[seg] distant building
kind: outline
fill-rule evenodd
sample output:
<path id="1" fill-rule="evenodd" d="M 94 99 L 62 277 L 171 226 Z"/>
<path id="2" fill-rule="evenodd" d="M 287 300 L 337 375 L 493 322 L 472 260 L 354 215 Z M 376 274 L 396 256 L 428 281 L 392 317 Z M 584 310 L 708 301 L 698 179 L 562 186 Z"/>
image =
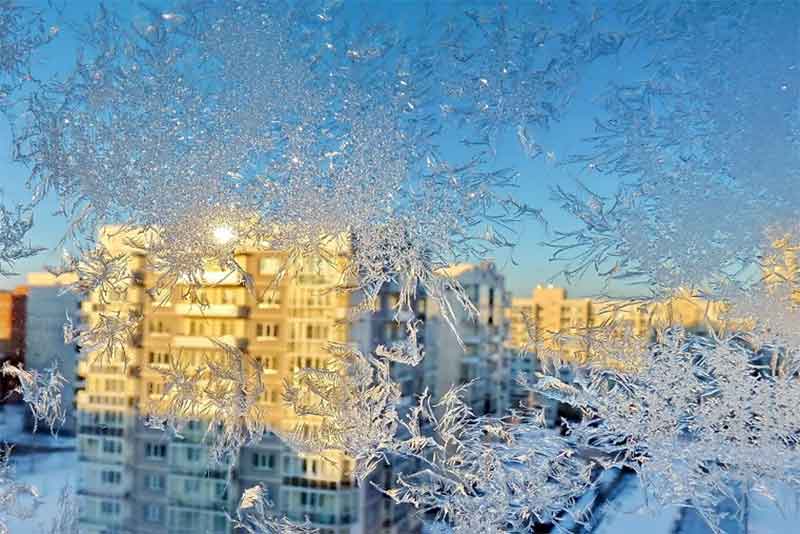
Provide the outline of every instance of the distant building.
<path id="1" fill-rule="evenodd" d="M 427 306 L 426 341 L 425 348 L 436 367 L 435 376 L 434 398 L 438 398 L 453 386 L 475 381 L 466 393 L 474 414 L 502 414 L 509 406 L 508 390 L 510 377 L 511 355 L 506 348 L 507 324 L 506 308 L 508 295 L 505 288 L 505 280 L 493 262 L 485 261 L 477 264 L 464 263 L 445 269 L 446 273 L 460 284 L 478 311 L 478 315 L 472 318 L 458 303 L 452 306 L 455 316 L 455 327 L 461 337 L 463 348 L 459 343 L 451 327 L 445 320 L 441 310 L 432 300 Z"/>
<path id="2" fill-rule="evenodd" d="M 0 291 L 0 368 L 6 362 L 16 366 L 24 364 L 25 356 L 26 308 L 27 288 L 23 285 L 11 291 Z M 0 373 L 0 403 L 16 400 L 17 396 L 11 393 L 18 385 L 15 380 Z"/>
<path id="3" fill-rule="evenodd" d="M 94 534 L 113 532 L 140 533 L 231 533 L 226 513 L 232 513 L 243 490 L 260 482 L 266 487 L 278 513 L 301 522 L 306 516 L 322 534 L 412 534 L 421 530 L 419 519 L 366 484 L 357 487 L 351 477 L 352 461 L 340 452 L 330 451 L 324 459 L 316 455 L 296 453 L 270 433 L 260 444 L 243 448 L 237 459 L 234 479 L 228 485 L 224 466 L 208 465 L 202 424 L 190 423 L 182 440 L 145 427 L 140 417 L 147 401 L 158 402 L 163 392 L 163 377 L 153 370 L 175 363 L 194 365 L 221 350 L 208 338 L 215 338 L 236 346 L 263 363 L 265 391 L 260 400 L 267 421 L 274 429 L 292 430 L 299 419 L 282 401 L 283 381 L 300 367 L 325 367 L 329 358 L 324 346 L 331 341 L 354 343 L 363 350 L 374 349 L 373 342 L 389 343 L 401 335 L 387 310 L 363 321 L 346 322 L 353 296 L 333 290 L 341 280 L 337 268 L 325 265 L 282 278 L 272 290 L 267 292 L 286 257 L 256 248 L 237 251 L 236 260 L 252 275 L 258 298 L 243 286 L 241 273 L 223 272 L 218 266 L 208 265 L 203 277 L 207 285 L 199 290 L 202 307 L 180 285 L 169 291 L 155 291 L 155 274 L 146 268 L 147 258 L 127 247 L 123 236 L 105 230 L 100 238 L 113 254 L 127 252 L 135 281 L 125 292 L 102 300 L 95 295 L 82 303 L 86 323 L 93 324 L 103 315 L 134 311 L 143 315 L 142 329 L 125 349 L 131 360 L 125 369 L 120 363 L 94 361 L 91 354 L 79 364 L 86 386 L 78 395 L 78 444 L 81 474 L 79 488 L 81 533 Z M 397 369 L 404 391 L 409 391 L 422 380 L 413 370 Z M 376 477 L 392 477 L 391 468 L 382 466 Z M 347 250 L 330 251 L 343 262 Z"/>
<path id="4" fill-rule="evenodd" d="M 586 360 L 585 348 L 578 342 L 570 341 L 569 335 L 579 336 L 588 329 L 605 327 L 620 333 L 625 332 L 637 338 L 650 338 L 657 328 L 670 325 L 679 325 L 695 332 L 702 333 L 717 326 L 722 308 L 719 303 L 706 301 L 681 292 L 667 301 L 647 302 L 619 299 L 568 298 L 566 288 L 536 286 L 530 298 L 512 298 L 507 314 L 510 325 L 509 345 L 519 349 L 527 348 L 537 351 L 544 349 L 566 360 L 580 364 Z"/>
<path id="5" fill-rule="evenodd" d="M 65 274 L 58 278 L 49 273 L 30 273 L 27 278 L 28 293 L 25 344 L 25 368 L 42 372 L 57 366 L 59 372 L 66 380 L 62 400 L 66 413 L 66 420 L 60 431 L 67 435 L 74 435 L 76 430 L 75 390 L 78 385 L 76 373 L 78 350 L 74 344 L 65 344 L 63 327 L 68 320 L 77 325 L 80 319 L 80 302 L 76 295 L 64 291 L 64 285 L 73 280 Z M 29 431 L 33 429 L 33 420 L 29 411 L 26 411 L 25 429 Z"/>
<path id="6" fill-rule="evenodd" d="M 775 285 L 788 284 L 791 288 L 795 301 L 800 303 L 800 271 L 797 266 L 800 262 L 800 246 L 793 240 L 791 235 L 787 235 L 782 238 L 774 241 L 772 244 L 772 250 L 768 251 L 762 262 L 762 266 L 764 279 L 768 284 Z"/>
<path id="7" fill-rule="evenodd" d="M 618 299 L 569 298 L 565 288 L 536 286 L 529 298 L 512 298 L 506 315 L 509 325 L 508 347 L 521 353 L 512 370 L 513 375 L 521 374 L 530 377 L 541 368 L 542 364 L 558 360 L 578 367 L 591 361 L 596 365 L 616 366 L 630 364 L 617 358 L 606 358 L 592 347 L 592 331 L 601 336 L 630 336 L 635 339 L 650 340 L 658 327 L 678 325 L 697 333 L 706 333 L 711 328 L 717 328 L 722 307 L 720 303 L 706 301 L 681 292 L 668 301 L 652 302 Z M 513 381 L 509 393 L 513 407 L 522 404 L 543 406 L 545 410 L 545 417 L 553 423 L 557 419 L 557 403 L 532 398 L 527 391 Z M 562 378 L 569 379 L 571 371 L 561 368 Z"/>

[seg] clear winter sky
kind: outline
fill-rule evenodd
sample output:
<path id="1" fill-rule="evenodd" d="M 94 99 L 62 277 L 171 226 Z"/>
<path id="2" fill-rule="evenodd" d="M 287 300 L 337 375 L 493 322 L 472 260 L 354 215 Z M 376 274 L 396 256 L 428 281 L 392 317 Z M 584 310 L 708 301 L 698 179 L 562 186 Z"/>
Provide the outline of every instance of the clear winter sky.
<path id="1" fill-rule="evenodd" d="M 498 144 L 496 163 L 500 166 L 511 166 L 519 172 L 519 188 L 515 197 L 520 201 L 542 210 L 550 229 L 569 229 L 577 225 L 551 198 L 551 188 L 556 185 L 573 190 L 578 179 L 594 191 L 607 194 L 615 189 L 615 181 L 607 176 L 591 173 L 584 169 L 558 164 L 568 156 L 582 151 L 581 139 L 593 133 L 593 118 L 600 113 L 599 97 L 610 79 L 621 80 L 638 76 L 643 62 L 641 57 L 625 47 L 619 56 L 606 58 L 593 65 L 580 85 L 569 113 L 548 131 L 538 133 L 535 140 L 554 156 L 530 160 L 522 152 L 513 133 Z M 550 282 L 568 287 L 572 295 L 592 295 L 604 290 L 599 278 L 588 275 L 570 286 L 563 278 L 552 279 L 564 268 L 562 264 L 549 261 L 552 251 L 541 243 L 554 237 L 538 222 L 532 220 L 520 228 L 519 243 L 512 255 L 500 252 L 494 259 L 507 277 L 507 286 L 517 296 L 527 296 L 536 284 Z M 53 215 L 57 205 L 55 198 L 48 198 L 35 210 L 35 226 L 29 235 L 33 244 L 48 247 L 48 251 L 17 264 L 15 269 L 21 274 L 42 269 L 44 265 L 57 263 L 58 255 L 56 248 L 65 231 L 65 219 Z M 6 205 L 29 199 L 31 195 L 25 186 L 26 170 L 10 161 L 8 125 L 3 121 L 0 125 L 0 185 Z M 35 72 L 42 74 L 67 71 L 73 64 L 77 46 L 66 30 L 55 43 L 38 54 Z M 64 16 L 67 20 L 81 21 L 96 3 L 90 0 L 65 1 Z M 372 4 L 376 6 L 383 5 L 402 16 L 404 10 L 416 10 L 420 6 L 413 0 Z M 24 282 L 23 276 L 4 277 L 0 274 L 0 287 L 11 287 Z M 633 294 L 633 289 L 618 286 L 608 289 L 613 294 Z M 105 2 L 113 10 L 130 4 L 123 0 Z M 46 0 L 29 0 L 32 5 L 42 5 Z"/>

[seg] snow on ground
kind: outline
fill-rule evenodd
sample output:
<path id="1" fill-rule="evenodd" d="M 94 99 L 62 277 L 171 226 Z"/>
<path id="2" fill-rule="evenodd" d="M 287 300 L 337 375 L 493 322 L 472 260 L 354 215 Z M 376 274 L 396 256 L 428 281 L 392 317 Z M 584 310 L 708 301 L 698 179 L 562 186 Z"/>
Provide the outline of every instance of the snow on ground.
<path id="1" fill-rule="evenodd" d="M 9 518 L 7 522 L 11 534 L 38 534 L 50 525 L 58 512 L 58 501 L 63 488 L 69 483 L 74 492 L 78 479 L 78 459 L 74 438 L 51 435 L 47 429 L 41 429 L 35 435 L 23 431 L 23 421 L 25 405 L 21 404 L 0 405 L 0 444 L 12 444 L 11 461 L 17 481 L 34 485 L 40 493 L 42 502 L 34 519 L 24 520 Z"/>
<path id="2" fill-rule="evenodd" d="M 56 449 L 73 448 L 77 445 L 75 438 L 61 435 L 52 435 L 46 426 L 40 426 L 36 434 L 25 432 L 23 428 L 25 412 L 27 408 L 25 404 L 12 404 L 0 405 L 0 443 L 7 443 L 15 445 L 17 449 Z"/>
<path id="3" fill-rule="evenodd" d="M 7 522 L 11 534 L 37 534 L 50 525 L 58 512 L 58 501 L 62 490 L 68 483 L 73 490 L 77 486 L 78 476 L 78 459 L 76 450 L 27 454 L 12 454 L 12 459 L 18 481 L 27 483 L 36 486 L 40 493 L 42 502 L 34 519 L 23 521 L 12 518 Z"/>
<path id="4" fill-rule="evenodd" d="M 674 526 L 680 511 L 676 508 L 668 508 L 655 511 L 647 508 L 637 477 L 627 473 L 621 483 L 622 485 L 614 498 L 606 504 L 602 510 L 602 518 L 594 531 L 595 534 L 672 534 Z"/>
<path id="5" fill-rule="evenodd" d="M 763 496 L 756 496 L 752 498 L 749 510 L 748 534 L 779 534 L 800 532 L 800 494 L 784 486 L 778 489 L 775 504 Z"/>
<path id="6" fill-rule="evenodd" d="M 713 534 L 711 530 L 698 514 L 685 510 L 683 514 L 677 507 L 665 508 L 659 511 L 654 511 L 647 508 L 639 483 L 635 476 L 627 475 L 618 494 L 602 511 L 603 516 L 593 534 Z M 765 497 L 755 495 L 751 497 L 746 527 L 731 517 L 723 521 L 722 527 L 725 534 L 784 534 L 800 532 L 800 495 L 785 486 L 777 489 L 775 503 Z M 734 513 L 733 509 L 725 511 Z"/>

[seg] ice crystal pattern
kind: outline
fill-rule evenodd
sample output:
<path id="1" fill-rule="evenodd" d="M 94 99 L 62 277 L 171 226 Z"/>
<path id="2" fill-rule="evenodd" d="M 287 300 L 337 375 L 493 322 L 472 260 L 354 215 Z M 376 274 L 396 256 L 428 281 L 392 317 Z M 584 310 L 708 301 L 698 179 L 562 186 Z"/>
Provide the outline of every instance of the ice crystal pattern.
<path id="1" fill-rule="evenodd" d="M 797 181 L 800 153 L 797 149 L 797 111 L 800 100 L 800 57 L 796 45 L 796 21 L 799 15 L 797 2 L 734 2 L 715 3 L 674 0 L 644 2 L 634 1 L 620 3 L 633 39 L 648 48 L 645 78 L 637 82 L 612 82 L 605 98 L 606 117 L 597 121 L 586 152 L 570 160 L 591 173 L 623 178 L 616 194 L 598 194 L 586 189 L 557 191 L 565 209 L 582 222 L 580 230 L 562 233 L 556 241 L 557 256 L 571 261 L 566 272 L 577 275 L 592 267 L 608 276 L 645 282 L 662 292 L 681 287 L 697 287 L 707 291 L 736 271 L 757 262 L 759 255 L 784 233 L 797 233 L 797 188 L 786 186 Z"/>
<path id="2" fill-rule="evenodd" d="M 56 363 L 50 368 L 42 372 L 35 370 L 26 370 L 21 367 L 15 367 L 6 361 L 0 370 L 4 375 L 14 377 L 19 384 L 14 391 L 20 394 L 33 416 L 34 422 L 34 433 L 41 421 L 49 427 L 51 433 L 55 435 L 65 420 L 66 414 L 62 401 L 62 392 L 67 380 L 59 373 Z"/>
<path id="3" fill-rule="evenodd" d="M 573 405 L 584 412 L 582 422 L 569 425 L 569 437 L 581 453 L 604 467 L 627 467 L 637 472 L 647 493 L 658 505 L 690 506 L 699 511 L 713 527 L 718 527 L 717 507 L 722 499 L 746 488 L 745 492 L 757 491 L 769 496 L 776 483 L 796 484 L 795 473 L 800 457 L 797 453 L 796 418 L 793 407 L 800 390 L 795 356 L 782 353 L 770 345 L 756 347 L 737 334 L 708 338 L 678 328 L 661 331 L 657 342 L 642 348 L 637 370 L 613 371 L 601 364 L 578 374 L 571 385 L 551 376 L 532 385 L 532 390 L 555 401 Z"/>
<path id="4" fill-rule="evenodd" d="M 0 534 L 11 534 L 4 520 L 9 518 L 28 519 L 32 518 L 40 502 L 38 490 L 34 487 L 28 484 L 17 482 L 14 477 L 14 470 L 10 462 L 11 449 L 5 446 L 0 452 Z"/>
<path id="5" fill-rule="evenodd" d="M 463 399 L 464 387 L 448 391 L 437 403 L 432 402 L 429 394 L 425 392 L 403 420 L 402 429 L 395 441 L 392 453 L 406 459 L 413 468 L 399 474 L 395 483 L 384 493 L 398 503 L 409 503 L 419 510 L 434 512 L 456 534 L 472 532 L 501 533 L 527 531 L 538 523 L 557 524 L 568 517 L 577 500 L 589 490 L 597 476 L 593 464 L 582 457 L 572 443 L 544 425 L 538 415 L 523 417 L 512 423 L 493 417 L 476 417 Z"/>
<path id="6" fill-rule="evenodd" d="M 260 442 L 267 430 L 259 400 L 265 390 L 262 380 L 263 370 L 259 362 L 236 347 L 216 339 L 211 339 L 219 351 L 217 356 L 209 356 L 198 368 L 190 369 L 182 362 L 179 354 L 171 359 L 172 365 L 168 369 L 154 368 L 164 379 L 164 393 L 160 399 L 145 407 L 148 411 L 146 425 L 180 435 L 188 421 L 203 421 L 206 428 L 204 440 L 208 447 L 211 462 L 220 463 L 226 462 L 235 457 L 243 446 Z"/>
<path id="7" fill-rule="evenodd" d="M 265 488 L 261 484 L 245 489 L 240 500 L 235 517 L 231 517 L 232 527 L 241 529 L 248 534 L 315 534 L 320 531 L 311 527 L 308 521 L 300 524 L 291 521 L 284 516 L 279 516 L 274 513 L 272 503 L 269 499 Z"/>
<path id="8" fill-rule="evenodd" d="M 623 1 L 618 4 L 619 31 L 604 28 L 604 13 L 573 3 L 543 1 L 452 10 L 434 7 L 421 13 L 419 38 L 410 38 L 387 16 L 367 9 L 350 30 L 353 14 L 336 2 L 276 3 L 241 0 L 175 3 L 168 12 L 144 8 L 129 19 L 101 8 L 81 36 L 84 53 L 66 78 L 36 85 L 18 104 L 25 110 L 13 124 L 15 158 L 28 166 L 35 200 L 55 192 L 70 223 L 64 270 L 77 275 L 70 289 L 106 301 L 132 282 L 127 253 L 115 255 L 92 242 L 100 227 L 115 222 L 140 233 L 129 244 L 158 278 L 153 294 L 181 283 L 199 289 L 209 260 L 253 285 L 234 253 L 242 246 L 280 251 L 293 263 L 311 258 L 320 266 L 346 260 L 341 286 L 363 293 L 364 309 L 373 308 L 387 285 L 401 286 L 394 317 L 407 325 L 407 341 L 369 351 L 334 345 L 332 368 L 300 370 L 286 386 L 286 399 L 298 413 L 322 418 L 320 430 L 303 427 L 282 437 L 301 450 L 341 449 L 357 460 L 356 476 L 363 481 L 384 461 L 401 458 L 420 465 L 383 490 L 393 499 L 435 512 L 456 532 L 527 530 L 534 522 L 558 522 L 594 481 L 595 469 L 623 466 L 635 469 L 660 504 L 692 505 L 714 524 L 715 499 L 737 487 L 766 491 L 771 480 L 794 483 L 796 379 L 793 287 L 779 289 L 747 276 L 768 263 L 762 253 L 786 235 L 797 235 L 800 82 L 794 21 L 800 19 L 797 2 L 698 2 L 687 0 Z M 444 267 L 513 245 L 515 224 L 535 212 L 509 195 L 519 178 L 513 169 L 496 169 L 492 157 L 502 136 L 510 134 L 529 157 L 557 156 L 539 141 L 538 130 L 559 120 L 585 65 L 624 52 L 628 43 L 642 45 L 644 77 L 611 82 L 586 151 L 565 161 L 590 173 L 621 178 L 615 194 L 560 187 L 555 194 L 580 227 L 557 234 L 552 244 L 570 276 L 594 269 L 606 278 L 638 281 L 659 297 L 680 288 L 727 301 L 733 317 L 750 326 L 701 338 L 668 328 L 650 345 L 600 329 L 585 336 L 588 367 L 571 384 L 543 373 L 528 384 L 535 393 L 582 410 L 583 422 L 570 425 L 566 438 L 543 430 L 535 413 L 517 414 L 518 424 L 473 415 L 457 389 L 435 402 L 425 394 L 409 409 L 392 374 L 393 366 L 421 364 L 412 303 L 419 292 L 436 302 L 449 326 L 455 329 L 453 304 L 478 312 Z M 217 462 L 265 434 L 257 399 L 263 390 L 258 365 L 239 348 L 218 341 L 220 356 L 190 370 L 174 357 L 172 368 L 158 370 L 166 380 L 165 395 L 151 406 L 149 424 L 180 434 L 187 420 L 209 420 L 206 439 Z M 0 2 L 0 66 L 11 90 L 26 80 L 29 52 L 46 41 L 10 2 Z M 121 348 L 137 334 L 140 316 L 106 310 L 93 325 L 66 328 L 65 336 L 108 361 L 127 360 Z M 56 404 L 60 380 L 9 366 L 35 416 L 52 426 L 62 415 Z M 23 240 L 32 226 L 28 209 L 0 209 L 0 271 L 37 251 Z M 297 528 L 269 514 L 262 488 L 247 491 L 237 518 L 244 529 Z M 456 130 L 463 133 L 462 151 L 452 159 L 439 147 Z"/>

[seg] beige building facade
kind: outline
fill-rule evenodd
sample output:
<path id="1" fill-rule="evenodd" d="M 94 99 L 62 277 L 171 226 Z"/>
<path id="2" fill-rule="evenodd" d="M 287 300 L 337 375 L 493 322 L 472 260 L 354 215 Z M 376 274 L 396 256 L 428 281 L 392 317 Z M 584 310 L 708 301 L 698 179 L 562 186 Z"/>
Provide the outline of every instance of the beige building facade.
<path id="1" fill-rule="evenodd" d="M 173 365 L 178 357 L 182 365 L 195 366 L 219 350 L 212 338 L 236 347 L 262 364 L 265 390 L 259 402 L 267 424 L 277 430 L 292 430 L 299 418 L 282 402 L 283 382 L 299 367 L 325 367 L 328 355 L 324 347 L 331 341 L 354 343 L 367 349 L 374 342 L 387 342 L 389 314 L 353 323 L 345 321 L 352 305 L 350 293 L 335 290 L 341 282 L 338 266 L 325 264 L 297 266 L 297 272 L 275 281 L 284 259 L 281 255 L 251 249 L 237 253 L 236 260 L 252 278 L 255 295 L 246 289 L 242 275 L 209 265 L 203 276 L 205 286 L 194 296 L 184 284 L 167 291 L 156 289 L 157 275 L 147 268 L 147 258 L 127 246 L 123 237 L 106 232 L 101 240 L 113 254 L 127 253 L 134 282 L 124 292 L 104 301 L 96 294 L 83 303 L 83 317 L 90 325 L 106 315 L 142 314 L 142 326 L 125 349 L 129 362 L 100 360 L 86 353 L 78 368 L 85 381 L 85 390 L 78 393 L 78 443 L 81 466 L 80 487 L 81 531 L 90 534 L 163 532 L 220 534 L 232 532 L 225 512 L 233 512 L 243 490 L 259 483 L 266 487 L 278 513 L 300 522 L 307 517 L 322 534 L 390 534 L 419 531 L 419 520 L 367 486 L 358 488 L 351 478 L 351 460 L 332 450 L 323 457 L 295 453 L 270 433 L 256 446 L 245 447 L 235 459 L 232 480 L 228 480 L 228 465 L 209 465 L 202 421 L 190 422 L 181 439 L 146 427 L 142 421 L 144 407 L 161 399 L 165 384 L 157 369 Z M 417 386 L 413 375 L 409 387 Z"/>

